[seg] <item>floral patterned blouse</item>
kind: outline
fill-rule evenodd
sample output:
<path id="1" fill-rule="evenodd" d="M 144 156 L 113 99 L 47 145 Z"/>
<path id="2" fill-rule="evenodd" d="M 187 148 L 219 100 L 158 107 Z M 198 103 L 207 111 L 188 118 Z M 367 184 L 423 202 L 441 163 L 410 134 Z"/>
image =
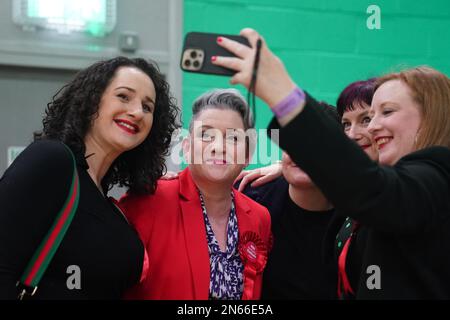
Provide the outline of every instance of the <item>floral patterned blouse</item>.
<path id="1" fill-rule="evenodd" d="M 221 251 L 217 240 L 215 236 L 211 225 L 209 221 L 206 209 L 202 195 L 199 192 L 206 229 L 206 232 L 210 258 L 210 282 L 209 299 L 233 300 L 237 300 L 241 299 L 243 291 L 243 271 L 244 267 L 238 251 L 238 241 L 239 237 L 238 226 L 233 193 L 232 194 L 232 203 L 227 228 L 227 248 L 225 253 Z"/>

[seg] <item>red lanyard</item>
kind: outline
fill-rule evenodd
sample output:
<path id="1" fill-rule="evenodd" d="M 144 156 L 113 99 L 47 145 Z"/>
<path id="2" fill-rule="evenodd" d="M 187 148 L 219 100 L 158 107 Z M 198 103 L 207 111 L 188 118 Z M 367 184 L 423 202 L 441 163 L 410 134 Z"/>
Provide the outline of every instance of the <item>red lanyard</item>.
<path id="1" fill-rule="evenodd" d="M 359 222 L 353 221 L 352 227 L 352 231 L 350 235 L 346 241 L 338 259 L 338 296 L 340 299 L 343 295 L 345 296 L 350 294 L 354 296 L 354 291 L 351 286 L 346 271 L 346 265 L 347 257 L 350 245 L 353 238 L 359 226 Z"/>

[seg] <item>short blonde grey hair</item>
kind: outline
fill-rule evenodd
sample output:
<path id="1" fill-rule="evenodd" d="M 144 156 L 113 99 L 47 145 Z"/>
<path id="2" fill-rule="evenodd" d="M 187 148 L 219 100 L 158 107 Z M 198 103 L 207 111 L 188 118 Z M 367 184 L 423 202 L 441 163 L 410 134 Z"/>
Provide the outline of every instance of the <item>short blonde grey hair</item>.
<path id="1" fill-rule="evenodd" d="M 192 117 L 189 126 L 189 131 L 192 132 L 193 123 L 201 112 L 208 109 L 232 110 L 238 112 L 242 118 L 244 125 L 244 129 L 246 130 L 254 128 L 254 120 L 253 115 L 246 102 L 245 99 L 237 89 L 213 89 L 201 95 L 194 101 L 192 109 Z"/>

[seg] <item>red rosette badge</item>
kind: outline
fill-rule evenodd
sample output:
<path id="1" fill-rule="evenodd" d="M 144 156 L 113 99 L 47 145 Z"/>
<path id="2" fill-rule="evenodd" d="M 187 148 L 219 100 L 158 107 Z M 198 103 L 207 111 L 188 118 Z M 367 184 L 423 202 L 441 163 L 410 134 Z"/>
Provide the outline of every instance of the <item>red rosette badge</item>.
<path id="1" fill-rule="evenodd" d="M 239 240 L 239 253 L 244 266 L 244 287 L 242 299 L 245 300 L 252 300 L 254 291 L 254 283 L 257 275 L 263 271 L 267 261 L 267 252 L 268 248 L 262 239 L 254 232 L 248 231 L 243 233 Z"/>

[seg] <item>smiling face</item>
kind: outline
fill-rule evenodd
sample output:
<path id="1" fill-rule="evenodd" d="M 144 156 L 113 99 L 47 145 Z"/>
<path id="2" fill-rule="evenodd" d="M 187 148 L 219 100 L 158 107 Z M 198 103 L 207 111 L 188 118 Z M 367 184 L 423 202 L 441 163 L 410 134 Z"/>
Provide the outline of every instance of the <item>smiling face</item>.
<path id="1" fill-rule="evenodd" d="M 401 80 L 395 79 L 383 83 L 376 91 L 372 100 L 371 113 L 372 119 L 369 125 L 368 129 L 379 149 L 379 159 L 381 164 L 389 165 L 393 165 L 402 157 L 416 150 L 416 141 L 421 123 L 421 107 L 413 98 L 412 93 L 408 86 Z"/>
<path id="2" fill-rule="evenodd" d="M 129 67 L 120 67 L 116 72 L 114 77 L 104 92 L 101 99 L 98 110 L 98 115 L 94 120 L 92 125 L 85 138 L 86 147 L 94 150 L 100 148 L 106 153 L 114 153 L 118 155 L 126 151 L 134 148 L 143 142 L 150 132 L 152 126 L 156 97 L 155 87 L 150 77 L 137 68 Z"/>
<path id="3" fill-rule="evenodd" d="M 354 106 L 353 110 L 348 110 L 343 113 L 342 120 L 342 124 L 345 132 L 347 136 L 353 140 L 365 151 L 372 160 L 377 161 L 378 159 L 378 151 L 376 145 L 373 140 L 371 135 L 368 130 L 368 126 L 371 120 L 369 114 L 370 106 L 362 102 L 355 106 Z"/>
<path id="4" fill-rule="evenodd" d="M 221 183 L 225 183 L 231 186 L 236 178 L 248 162 L 247 153 L 247 146 L 243 121 L 239 113 L 233 110 L 225 109 L 210 108 L 202 111 L 198 114 L 193 124 L 192 131 L 187 139 L 183 143 L 184 152 L 194 179 L 203 179 L 209 182 Z"/>

